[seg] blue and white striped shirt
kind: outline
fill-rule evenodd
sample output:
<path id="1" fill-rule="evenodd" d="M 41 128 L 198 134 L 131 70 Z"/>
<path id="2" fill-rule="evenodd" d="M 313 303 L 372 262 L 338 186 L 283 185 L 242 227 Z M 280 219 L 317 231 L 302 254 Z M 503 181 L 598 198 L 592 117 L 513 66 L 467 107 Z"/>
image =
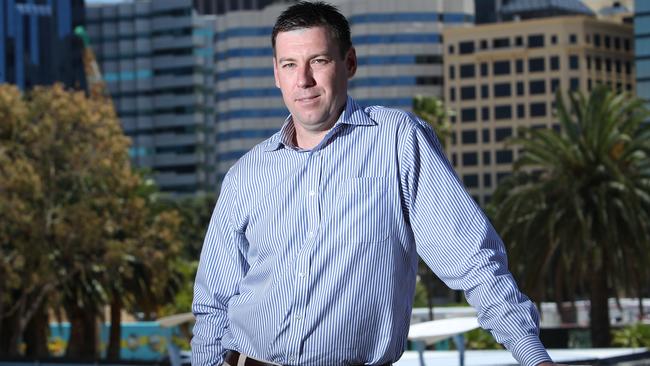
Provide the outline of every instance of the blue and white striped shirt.
<path id="1" fill-rule="evenodd" d="M 464 290 L 468 301 L 478 310 L 479 322 L 525 366 L 550 359 L 538 338 L 538 313 L 530 300 L 520 293 L 507 265 L 504 247 L 488 220 L 465 190 L 444 155 L 432 129 L 426 123 L 402 111 L 377 106 L 362 108 L 349 97 L 344 112 L 319 145 L 309 151 L 298 148 L 291 141 L 295 132 L 290 116 L 280 131 L 248 152 L 228 172 L 205 239 L 195 284 L 193 310 L 196 317 L 192 347 L 192 365 L 219 365 L 227 348 L 253 357 L 287 365 L 383 364 L 400 359 L 408 331 L 414 293 L 418 254 L 449 287 Z"/>

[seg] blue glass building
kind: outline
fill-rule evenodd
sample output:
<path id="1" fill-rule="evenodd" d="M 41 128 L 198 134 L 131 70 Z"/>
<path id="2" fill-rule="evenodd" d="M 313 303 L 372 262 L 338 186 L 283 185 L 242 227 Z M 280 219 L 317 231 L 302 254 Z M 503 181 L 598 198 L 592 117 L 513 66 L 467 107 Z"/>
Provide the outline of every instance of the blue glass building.
<path id="1" fill-rule="evenodd" d="M 50 84 L 59 81 L 72 88 L 85 88 L 85 83 L 81 53 L 83 44 L 72 32 L 75 26 L 84 24 L 84 0 L 1 0 L 0 5 L 0 83 L 12 83 L 24 90 L 37 85 Z"/>
<path id="2" fill-rule="evenodd" d="M 645 100 L 650 102 L 650 1 L 644 0 L 636 0 L 635 3 L 634 29 L 635 45 L 635 51 L 637 95 Z"/>

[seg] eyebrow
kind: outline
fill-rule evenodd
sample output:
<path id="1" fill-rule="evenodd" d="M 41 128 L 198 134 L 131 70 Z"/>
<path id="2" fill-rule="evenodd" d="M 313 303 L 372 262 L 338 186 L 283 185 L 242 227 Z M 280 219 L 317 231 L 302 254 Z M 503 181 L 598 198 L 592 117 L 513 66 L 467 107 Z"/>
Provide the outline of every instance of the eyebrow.
<path id="1" fill-rule="evenodd" d="M 320 57 L 331 57 L 327 52 L 323 52 L 321 53 L 316 53 L 312 55 L 309 56 L 308 59 L 312 59 Z M 296 61 L 296 58 L 292 57 L 281 57 L 283 58 L 279 58 L 278 61 L 279 63 L 283 62 L 292 61 Z"/>

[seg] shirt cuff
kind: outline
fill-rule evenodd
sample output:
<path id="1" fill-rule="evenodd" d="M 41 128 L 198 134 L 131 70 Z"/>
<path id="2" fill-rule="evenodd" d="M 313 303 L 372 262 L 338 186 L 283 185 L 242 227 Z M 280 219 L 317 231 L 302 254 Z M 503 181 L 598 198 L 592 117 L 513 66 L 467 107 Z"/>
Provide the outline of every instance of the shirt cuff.
<path id="1" fill-rule="evenodd" d="M 539 337 L 535 335 L 529 335 L 519 340 L 513 347 L 511 351 L 513 356 L 521 365 L 528 366 L 535 366 L 542 362 L 550 362 L 552 361 L 545 348 L 539 339 Z"/>

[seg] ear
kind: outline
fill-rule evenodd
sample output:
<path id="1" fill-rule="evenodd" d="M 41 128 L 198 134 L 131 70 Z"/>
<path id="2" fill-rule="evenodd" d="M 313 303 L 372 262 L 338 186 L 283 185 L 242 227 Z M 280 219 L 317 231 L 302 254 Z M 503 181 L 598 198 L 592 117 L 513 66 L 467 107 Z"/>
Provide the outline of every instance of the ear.
<path id="1" fill-rule="evenodd" d="M 355 75 L 357 68 L 357 63 L 356 50 L 352 47 L 351 46 L 346 55 L 345 62 L 348 75 L 348 79 L 353 77 Z"/>
<path id="2" fill-rule="evenodd" d="M 275 82 L 276 87 L 280 89 L 280 85 L 278 73 L 278 67 L 276 57 L 275 59 L 275 55 L 273 58 L 273 67 Z"/>

